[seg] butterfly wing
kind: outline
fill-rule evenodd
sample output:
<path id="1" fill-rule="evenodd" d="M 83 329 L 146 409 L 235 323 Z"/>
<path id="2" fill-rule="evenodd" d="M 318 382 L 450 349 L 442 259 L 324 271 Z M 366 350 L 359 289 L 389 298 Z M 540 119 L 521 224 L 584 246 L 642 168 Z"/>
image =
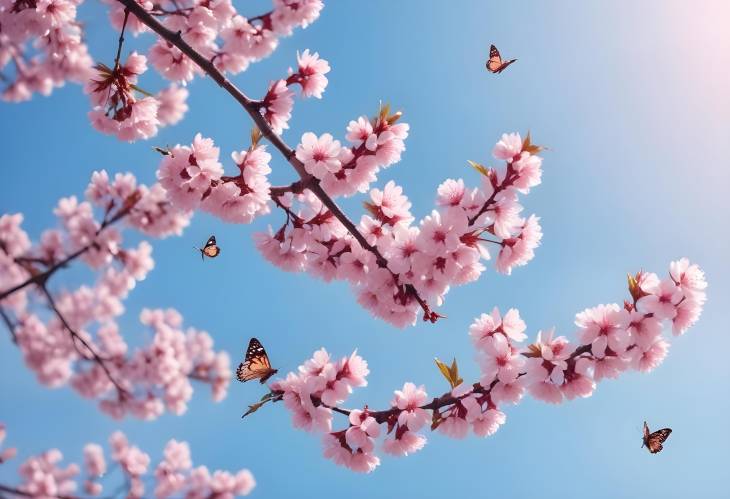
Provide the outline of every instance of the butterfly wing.
<path id="1" fill-rule="evenodd" d="M 515 62 L 518 59 L 511 59 L 513 60 L 506 61 L 503 63 L 501 65 L 496 71 L 496 73 L 500 73 L 505 70 L 508 66 Z"/>
<path id="2" fill-rule="evenodd" d="M 497 48 L 493 44 L 490 47 L 490 53 L 489 58 L 486 64 L 486 68 L 493 73 L 497 72 L 502 66 L 502 61 L 501 56 Z"/>
<path id="3" fill-rule="evenodd" d="M 271 368 L 270 362 L 265 350 L 261 344 L 255 337 L 250 340 L 244 361 L 238 367 L 236 374 L 239 381 L 244 382 L 256 379 L 260 379 L 261 383 L 263 383 L 278 371 Z"/>
<path id="4" fill-rule="evenodd" d="M 650 433 L 649 428 L 646 422 L 647 421 L 644 421 L 643 430 L 643 442 L 642 447 L 646 446 L 648 443 L 648 441 Z"/>
<path id="5" fill-rule="evenodd" d="M 663 442 L 665 442 L 671 433 L 673 431 L 669 428 L 665 428 L 656 431 L 650 434 L 647 439 L 647 446 L 652 454 L 660 452 L 663 448 Z"/>
<path id="6" fill-rule="evenodd" d="M 201 251 L 207 256 L 213 258 L 219 255 L 221 249 L 217 245 L 215 236 L 214 235 L 209 238 L 204 247 Z"/>

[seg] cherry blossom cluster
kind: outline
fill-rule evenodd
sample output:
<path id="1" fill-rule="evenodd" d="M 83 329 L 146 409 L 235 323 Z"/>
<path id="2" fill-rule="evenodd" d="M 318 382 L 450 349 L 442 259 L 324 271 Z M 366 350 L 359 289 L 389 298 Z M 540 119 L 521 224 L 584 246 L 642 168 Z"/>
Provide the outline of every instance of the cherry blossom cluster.
<path id="1" fill-rule="evenodd" d="M 230 0 L 211 2 L 207 0 L 195 0 L 186 2 L 168 1 L 157 3 L 143 1 L 139 3 L 146 11 L 162 20 L 162 25 L 187 41 L 200 55 L 213 62 L 216 68 L 224 73 L 236 74 L 245 70 L 250 63 L 269 56 L 277 46 L 279 37 L 291 35 L 294 26 L 306 27 L 318 17 L 323 5 L 320 0 L 276 0 L 272 11 L 249 19 L 238 14 Z M 158 125 L 174 124 L 181 119 L 187 109 L 186 103 L 187 91 L 176 85 L 191 82 L 196 76 L 206 73 L 177 47 L 168 41 L 160 38 L 150 47 L 148 54 L 150 65 L 166 79 L 174 83 L 154 97 L 136 86 L 137 77 L 147 69 L 147 57 L 133 53 L 123 67 L 117 64 L 113 71 L 102 65 L 96 66 L 102 80 L 92 82 L 92 101 L 96 106 L 90 115 L 94 127 L 105 133 L 111 133 L 124 140 L 148 139 L 156 134 Z M 282 89 L 283 95 L 272 90 L 264 106 L 270 111 L 283 112 L 284 95 L 290 96 L 287 86 L 299 82 L 305 95 L 320 95 L 327 80 L 320 73 L 328 65 L 306 51 L 300 58 L 300 69 Z M 135 34 L 147 30 L 145 25 L 127 11 L 123 5 L 110 0 L 112 24 L 123 32 L 127 27 Z M 119 82 L 114 86 L 124 96 L 120 100 L 128 105 L 120 107 L 106 89 L 108 80 Z M 134 98 L 135 91 L 148 95 L 140 100 Z"/>
<path id="2" fill-rule="evenodd" d="M 2 94 L 2 99 L 15 102 L 29 100 L 35 92 L 48 96 L 55 87 L 60 87 L 67 81 L 84 84 L 91 76 L 93 63 L 83 39 L 82 25 L 76 20 L 77 8 L 82 2 L 81 0 L 3 0 L 0 4 L 0 73 L 8 83 Z M 14 69 L 13 79 L 4 72 L 12 62 Z"/>
<path id="3" fill-rule="evenodd" d="M 174 205 L 180 209 L 187 210 L 201 209 L 232 223 L 250 223 L 256 216 L 269 213 L 270 186 L 267 176 L 271 171 L 269 164 L 271 156 L 266 150 L 266 145 L 258 145 L 256 139 L 248 150 L 233 152 L 231 156 L 239 171 L 238 176 L 226 177 L 222 165 L 219 161 L 219 148 L 215 147 L 211 139 L 203 138 L 198 133 L 190 147 L 178 145 L 168 151 L 162 160 L 158 172 L 158 179 Z"/>
<path id="4" fill-rule="evenodd" d="M 243 469 L 234 474 L 223 470 L 210 471 L 206 466 L 193 467 L 189 444 L 172 439 L 166 444 L 161 461 L 152 469 L 150 456 L 139 448 L 130 444 L 123 432 L 117 431 L 109 437 L 111 467 L 107 463 L 103 448 L 99 444 L 89 443 L 83 449 L 84 460 L 82 465 L 75 463 L 63 465 L 63 454 L 57 449 L 51 449 L 39 455 L 30 457 L 19 466 L 20 484 L 14 486 L 0 485 L 0 491 L 22 496 L 60 498 L 77 496 L 80 488 L 89 497 L 99 496 L 107 490 L 103 497 L 125 497 L 131 499 L 147 497 L 165 498 L 170 497 L 204 498 L 208 497 L 229 498 L 248 495 L 256 485 L 254 478 L 249 470 Z M 123 481 L 121 487 L 109 490 L 109 485 L 103 485 L 102 480 L 107 478 L 113 467 L 118 469 Z M 148 492 L 145 482 L 148 478 L 154 480 L 152 490 Z M 4 425 L 0 424 L 0 445 L 5 435 Z M 6 460 L 15 456 L 14 451 Z"/>
<path id="5" fill-rule="evenodd" d="M 118 63 L 112 69 L 101 63 L 94 67 L 98 74 L 86 83 L 85 90 L 90 96 L 93 108 L 88 117 L 95 128 L 104 133 L 116 135 L 120 140 L 131 141 L 150 138 L 157 134 L 158 127 L 176 123 L 181 120 L 188 108 L 186 102 L 188 91 L 173 84 L 155 96 L 149 94 L 136 85 L 138 77 L 147 70 L 147 58 L 133 51 L 128 57 L 123 65 Z M 138 98 L 138 93 L 144 97 Z"/>
<path id="6" fill-rule="evenodd" d="M 391 180 L 382 189 L 372 188 L 365 206 L 369 214 L 361 217 L 357 230 L 366 241 L 363 245 L 311 190 L 275 192 L 273 201 L 286 213 L 285 223 L 279 230 L 255 235 L 257 246 L 267 260 L 286 271 L 306 271 L 326 281 L 337 279 L 350 281 L 360 304 L 375 315 L 399 327 L 415 323 L 424 301 L 440 305 L 450 288 L 477 280 L 486 268 L 482 261 L 492 258 L 488 245 L 496 247 L 496 270 L 505 273 L 531 260 L 542 236 L 537 216 L 522 217 L 519 196 L 540 183 L 542 158 L 536 154 L 540 149 L 514 133 L 503 135 L 492 154 L 505 163 L 503 168 L 487 168 L 477 165 L 483 179 L 479 187 L 467 188 L 463 180 L 448 179 L 438 187 L 436 199 L 437 209 L 416 224 L 410 210 L 411 204 L 401 187 Z M 372 120 L 362 117 L 349 123 L 347 139 L 354 145 L 345 148 L 328 133 L 319 137 L 309 132 L 304 134 L 295 155 L 309 174 L 321 181 L 322 188 L 334 197 L 368 190 L 379 169 L 399 161 L 408 129 L 408 124 L 397 123 L 401 113 L 390 114 L 386 107 Z M 438 316 L 425 313 L 423 319 L 432 320 Z"/>
<path id="7" fill-rule="evenodd" d="M 173 310 L 144 310 L 140 321 L 153 332 L 150 344 L 133 348 L 123 339 L 117 320 L 124 311 L 123 301 L 139 281 L 143 280 L 154 265 L 151 245 L 144 240 L 135 247 L 124 247 L 118 222 L 122 221 L 144 233 L 158 237 L 180 233 L 189 222 L 190 212 L 178 209 L 169 201 L 163 188 L 158 183 L 150 188 L 137 184 L 134 176 L 118 174 L 113 180 L 103 171 L 94 173 L 86 193 L 87 201 L 78 201 L 75 197 L 63 198 L 55 211 L 63 228 L 46 230 L 35 246 L 21 227 L 22 215 L 0 215 L 0 313 L 26 363 L 41 383 L 49 387 L 69 385 L 83 397 L 98 401 L 101 410 L 117 419 L 127 415 L 145 419 L 154 419 L 167 410 L 179 415 L 185 412 L 193 391 L 191 380 L 210 384 L 215 401 L 225 397 L 231 375 L 228 354 L 213 350 L 213 341 L 208 333 L 191 328 L 183 329 L 181 315 Z M 47 282 L 54 273 L 78 258 L 98 274 L 96 283 L 51 293 Z M 100 222 L 95 216 L 95 207 L 104 214 Z"/>
<path id="8" fill-rule="evenodd" d="M 620 304 L 599 305 L 577 313 L 575 320 L 578 343 L 574 343 L 563 336 L 556 336 L 553 329 L 538 332 L 535 342 L 525 346 L 526 325 L 515 308 L 502 314 L 496 309 L 475 319 L 469 330 L 481 372 L 481 378 L 474 384 L 464 383 L 459 376 L 456 361 L 449 367 L 437 360 L 440 369 L 452 387 L 450 391 L 430 401 L 424 387 L 408 382 L 395 392 L 390 408 L 378 412 L 368 408 L 349 410 L 340 407 L 354 387 L 366 386 L 367 363 L 356 354 L 335 362 L 324 349 L 318 351 L 295 372 L 271 383 L 271 393 L 260 404 L 251 407 L 250 413 L 266 402 L 283 400 L 295 427 L 323 435 L 324 456 L 338 464 L 359 472 L 372 472 L 381 462 L 375 451 L 375 441 L 381 434 L 385 435 L 381 448 L 387 454 L 402 456 L 421 450 L 427 438 L 419 432 L 429 421 L 432 429 L 454 438 L 463 438 L 471 431 L 478 436 L 492 436 L 507 419 L 502 409 L 507 404 L 517 404 L 526 393 L 539 400 L 554 404 L 580 397 L 590 397 L 601 379 L 617 377 L 627 370 L 649 372 L 659 366 L 667 355 L 669 344 L 662 336 L 663 325 L 670 325 L 674 336 L 681 335 L 698 320 L 706 298 L 706 280 L 700 267 L 683 258 L 670 264 L 668 276 L 662 279 L 654 273 L 642 272 L 628 278 L 630 299 Z M 332 430 L 333 412 L 348 416 L 348 426 L 341 430 Z"/>
<path id="9" fill-rule="evenodd" d="M 82 25 L 75 19 L 81 0 L 15 0 L 0 2 L 0 71 L 10 64 L 14 64 L 13 79 L 3 73 L 3 79 L 10 82 L 2 95 L 5 100 L 18 101 L 30 99 L 35 91 L 47 95 L 67 81 L 83 84 L 92 101 L 91 123 L 98 130 L 127 141 L 149 138 L 157 134 L 158 127 L 177 123 L 187 110 L 187 90 L 178 86 L 192 81 L 196 75 L 204 74 L 203 70 L 171 43 L 159 37 L 150 47 L 146 55 L 133 52 L 122 65 L 120 59 L 125 31 L 137 34 L 148 30 L 147 26 L 117 1 L 108 1 L 112 25 L 121 32 L 117 56 L 113 66 L 100 63 L 94 65 L 83 39 Z M 165 27 L 177 33 L 221 71 L 235 74 L 245 70 L 250 63 L 266 57 L 274 51 L 280 37 L 291 35 L 295 27 L 305 27 L 317 19 L 323 7 L 321 0 L 275 0 L 272 11 L 248 19 L 237 12 L 230 0 L 205 0 L 149 2 L 145 0 L 138 3 L 144 10 L 161 21 Z M 306 51 L 299 57 L 300 69 L 287 80 L 287 85 L 299 83 L 305 95 L 320 97 L 326 81 L 322 74 L 330 69 L 325 61 L 318 61 L 317 55 Z M 148 58 L 151 66 L 172 84 L 155 95 L 137 86 L 138 77 L 146 71 Z M 273 109 L 281 109 L 273 93 L 267 106 Z"/>

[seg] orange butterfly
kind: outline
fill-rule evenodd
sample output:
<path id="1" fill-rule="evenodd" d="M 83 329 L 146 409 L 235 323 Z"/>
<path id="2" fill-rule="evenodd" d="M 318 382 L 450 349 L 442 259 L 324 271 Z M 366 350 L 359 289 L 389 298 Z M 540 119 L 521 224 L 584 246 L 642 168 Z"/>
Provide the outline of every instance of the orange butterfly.
<path id="1" fill-rule="evenodd" d="M 244 360 L 238 367 L 236 373 L 237 379 L 242 382 L 259 379 L 261 384 L 265 383 L 269 378 L 279 371 L 272 368 L 267 354 L 260 342 L 255 338 L 251 338 Z"/>
<path id="2" fill-rule="evenodd" d="M 492 73 L 501 73 L 505 69 L 511 64 L 518 59 L 514 59 L 507 61 L 503 61 L 499 52 L 497 48 L 493 45 L 491 45 L 490 50 L 490 55 L 486 65 L 487 70 Z"/>
<path id="3" fill-rule="evenodd" d="M 661 429 L 651 433 L 646 422 L 644 422 L 643 433 L 643 442 L 642 447 L 646 446 L 651 454 L 659 453 L 663 448 L 663 442 L 665 442 L 673 430 L 669 428 Z"/>
<path id="4" fill-rule="evenodd" d="M 214 258 L 218 256 L 221 251 L 219 247 L 216 243 L 216 239 L 213 234 L 208 240 L 203 248 L 193 247 L 197 250 L 201 252 L 201 257 L 203 260 L 206 256 L 210 258 Z"/>

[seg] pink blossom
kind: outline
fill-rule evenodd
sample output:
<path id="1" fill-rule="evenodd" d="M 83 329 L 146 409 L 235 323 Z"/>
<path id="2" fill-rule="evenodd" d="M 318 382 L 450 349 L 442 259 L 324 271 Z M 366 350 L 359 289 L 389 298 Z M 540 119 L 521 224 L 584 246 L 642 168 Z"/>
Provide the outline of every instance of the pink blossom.
<path id="1" fill-rule="evenodd" d="M 670 273 L 671 277 L 677 284 L 685 295 L 691 295 L 694 293 L 703 293 L 707 286 L 704 273 L 697 264 L 691 264 L 687 258 L 683 258 L 679 260 L 671 262 L 670 267 Z"/>
<path id="2" fill-rule="evenodd" d="M 419 251 L 432 256 L 442 256 L 457 249 L 461 243 L 460 238 L 466 231 L 467 225 L 467 219 L 462 210 L 452 209 L 443 213 L 436 211 L 432 211 L 431 215 L 424 218 L 421 222 L 418 244 Z"/>
<path id="3" fill-rule="evenodd" d="M 426 410 L 419 408 L 428 402 L 428 396 L 423 385 L 417 386 L 410 382 L 406 382 L 401 390 L 396 390 L 394 398 L 391 402 L 391 406 L 396 407 L 400 410 L 398 417 L 398 424 L 409 427 L 408 429 L 415 432 L 422 428 L 428 421 L 430 416 Z"/>
<path id="4" fill-rule="evenodd" d="M 409 210 L 411 206 L 411 204 L 403 193 L 402 187 L 398 186 L 391 180 L 386 185 L 382 191 L 378 189 L 371 189 L 370 194 L 373 208 L 373 212 L 377 219 L 393 226 L 399 223 L 409 224 L 414 219 Z"/>
<path id="5" fill-rule="evenodd" d="M 333 173 L 339 171 L 341 167 L 339 157 L 341 149 L 339 141 L 333 139 L 331 135 L 326 133 L 318 138 L 315 134 L 308 132 L 302 135 L 301 143 L 296 147 L 296 156 L 303 164 L 307 172 L 320 179 L 324 178 L 325 174 L 329 172 Z"/>
<path id="6" fill-rule="evenodd" d="M 646 349 L 635 348 L 629 351 L 631 366 L 635 369 L 644 372 L 650 372 L 661 364 L 668 353 L 669 345 L 665 340 L 659 338 L 650 346 Z"/>
<path id="7" fill-rule="evenodd" d="M 279 80 L 271 83 L 263 102 L 261 109 L 261 113 L 271 126 L 274 133 L 281 134 L 283 130 L 289 128 L 288 124 L 293 106 L 293 93 L 288 87 L 285 80 Z"/>
<path id="8" fill-rule="evenodd" d="M 500 141 L 495 146 L 492 152 L 495 158 L 506 161 L 511 162 L 515 157 L 519 155 L 522 150 L 522 140 L 519 133 L 511 133 L 509 134 L 503 134 Z"/>
<path id="9" fill-rule="evenodd" d="M 383 451 L 390 455 L 399 456 L 406 456 L 414 453 L 420 450 L 425 446 L 427 439 L 421 434 L 410 431 L 403 431 L 402 433 L 394 435 L 393 437 L 384 439 L 383 444 Z"/>
<path id="10" fill-rule="evenodd" d="M 151 65 L 164 77 L 172 81 L 185 83 L 191 81 L 199 70 L 193 61 L 181 52 L 178 48 L 166 41 L 160 39 L 149 49 L 149 57 Z"/>
<path id="11" fill-rule="evenodd" d="M 184 88 L 180 88 L 175 83 L 157 94 L 157 98 L 159 105 L 157 112 L 157 118 L 162 126 L 173 125 L 179 122 L 188 110 L 188 106 L 186 102 L 188 95 L 188 90 Z"/>
<path id="12" fill-rule="evenodd" d="M 578 335 L 581 342 L 585 344 L 592 344 L 592 354 L 598 357 L 604 357 L 607 347 L 616 355 L 623 354 L 631 341 L 630 333 L 626 329 L 629 323 L 629 315 L 627 311 L 615 304 L 601 305 L 584 311 L 576 315 L 575 324 L 580 328 Z"/>
<path id="13" fill-rule="evenodd" d="M 96 444 L 87 444 L 84 448 L 84 457 L 86 473 L 90 476 L 95 477 L 99 477 L 105 474 L 107 469 L 102 448 Z"/>
<path id="14" fill-rule="evenodd" d="M 321 98 L 323 92 L 327 85 L 328 81 L 324 75 L 330 71 L 330 67 L 327 61 L 319 58 L 319 53 L 310 54 L 308 49 L 301 54 L 297 53 L 298 71 L 289 78 L 301 85 L 303 97 L 312 97 Z"/>
<path id="15" fill-rule="evenodd" d="M 666 279 L 646 289 L 642 285 L 642 290 L 651 293 L 640 298 L 636 304 L 637 309 L 643 313 L 651 313 L 659 319 L 673 319 L 677 313 L 677 306 L 682 298 L 682 292 L 672 279 Z"/>
<path id="16" fill-rule="evenodd" d="M 661 321 L 652 316 L 647 316 L 634 310 L 629 315 L 629 319 L 627 330 L 631 336 L 631 340 L 641 349 L 644 350 L 652 345 L 657 338 L 661 335 Z"/>
<path id="17" fill-rule="evenodd" d="M 501 334 L 496 334 L 491 336 L 490 341 L 487 341 L 480 361 L 480 365 L 482 372 L 482 377 L 480 383 L 484 386 L 489 386 L 494 379 L 498 379 L 501 382 L 507 384 L 514 382 L 520 373 L 525 363 L 524 357 L 517 352 L 513 350 L 505 336 Z"/>
<path id="18" fill-rule="evenodd" d="M 506 422 L 506 415 L 497 409 L 489 409 L 470 420 L 475 435 L 482 437 L 491 436 Z"/>

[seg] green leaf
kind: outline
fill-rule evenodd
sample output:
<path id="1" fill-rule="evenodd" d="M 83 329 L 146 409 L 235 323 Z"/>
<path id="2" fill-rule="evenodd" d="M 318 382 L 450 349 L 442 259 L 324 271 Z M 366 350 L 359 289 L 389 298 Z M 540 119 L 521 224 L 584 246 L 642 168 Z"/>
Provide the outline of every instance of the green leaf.
<path id="1" fill-rule="evenodd" d="M 470 165 L 477 171 L 481 174 L 488 177 L 489 175 L 487 168 L 480 164 L 470 160 L 467 160 Z"/>

